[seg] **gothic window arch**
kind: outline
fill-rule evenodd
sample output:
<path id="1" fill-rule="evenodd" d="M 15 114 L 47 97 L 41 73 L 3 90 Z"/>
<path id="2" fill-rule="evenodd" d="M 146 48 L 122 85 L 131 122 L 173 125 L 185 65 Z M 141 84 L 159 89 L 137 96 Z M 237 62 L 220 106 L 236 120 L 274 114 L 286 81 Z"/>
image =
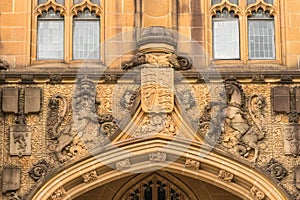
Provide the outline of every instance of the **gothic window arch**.
<path id="1" fill-rule="evenodd" d="M 212 37 L 208 42 L 208 49 L 214 60 L 218 64 L 234 63 L 239 64 L 247 64 L 264 63 L 267 59 L 270 64 L 281 64 L 280 32 L 280 26 L 278 9 L 279 5 L 279 0 L 249 0 L 245 1 L 231 0 L 211 0 L 210 13 L 208 33 Z"/>
<path id="2" fill-rule="evenodd" d="M 58 61 L 68 63 L 73 62 L 77 62 L 77 60 L 86 60 L 97 61 L 101 60 L 103 52 L 100 45 L 103 40 L 104 34 L 103 27 L 100 25 L 104 24 L 103 17 L 104 16 L 102 1 L 100 0 L 36 0 L 34 3 L 34 13 L 32 21 L 33 26 L 32 33 L 32 44 L 31 57 L 32 63 L 43 63 L 45 60 L 57 62 Z"/>

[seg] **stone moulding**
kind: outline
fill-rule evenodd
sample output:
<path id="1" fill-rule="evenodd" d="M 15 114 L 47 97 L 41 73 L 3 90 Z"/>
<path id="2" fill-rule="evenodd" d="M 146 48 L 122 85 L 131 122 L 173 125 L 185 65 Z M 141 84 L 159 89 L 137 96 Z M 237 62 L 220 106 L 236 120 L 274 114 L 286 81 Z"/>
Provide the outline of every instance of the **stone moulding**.
<path id="1" fill-rule="evenodd" d="M 67 193 L 69 198 L 75 198 L 89 187 L 91 189 L 126 176 L 130 175 L 127 170 L 116 170 L 114 167 L 107 171 L 107 166 L 115 166 L 118 157 L 124 163 L 120 166 L 127 166 L 129 159 L 125 159 L 130 151 L 130 172 L 145 170 L 145 165 L 149 164 L 148 154 L 145 154 L 145 145 L 148 152 L 157 152 L 157 148 L 163 148 L 167 145 L 166 153 L 171 156 L 182 156 L 183 153 L 188 153 L 189 157 L 193 159 L 198 157 L 200 153 L 207 156 L 201 162 L 205 168 L 196 171 L 191 168 L 185 168 L 182 160 L 178 159 L 171 164 L 167 164 L 163 162 L 151 162 L 151 168 L 159 169 L 163 169 L 163 171 L 182 174 L 195 179 L 195 173 L 197 173 L 197 177 L 206 182 L 214 183 L 218 187 L 229 190 L 228 182 L 222 181 L 215 181 L 217 177 L 216 173 L 211 171 L 211 169 L 219 168 L 220 165 L 223 165 L 227 172 L 234 174 L 237 181 L 229 183 L 233 186 L 229 188 L 236 196 L 250 200 L 256 197 L 261 198 L 263 193 L 266 199 L 278 199 L 287 200 L 290 198 L 288 194 L 265 174 L 260 170 L 256 169 L 251 165 L 224 154 L 220 151 L 211 149 L 208 145 L 202 144 L 196 142 L 190 143 L 184 140 L 167 140 L 163 138 L 152 137 L 141 140 L 139 142 L 125 141 L 107 148 L 105 152 L 101 151 L 93 156 L 88 157 L 77 162 L 66 166 L 54 176 L 48 179 L 27 198 L 33 200 L 45 200 L 49 198 L 46 194 L 52 194 L 62 187 L 66 189 L 65 193 Z M 86 183 L 82 181 L 82 174 L 94 170 L 98 171 L 98 180 Z M 122 151 L 115 151 L 116 146 L 120 148 L 126 147 L 126 152 Z M 253 188 L 250 195 L 250 189 L 255 181 L 255 188 Z M 245 174 L 244 171 L 251 171 L 251 174 Z M 186 145 L 190 145 L 187 150 Z M 61 183 L 58 186 L 57 182 Z"/>

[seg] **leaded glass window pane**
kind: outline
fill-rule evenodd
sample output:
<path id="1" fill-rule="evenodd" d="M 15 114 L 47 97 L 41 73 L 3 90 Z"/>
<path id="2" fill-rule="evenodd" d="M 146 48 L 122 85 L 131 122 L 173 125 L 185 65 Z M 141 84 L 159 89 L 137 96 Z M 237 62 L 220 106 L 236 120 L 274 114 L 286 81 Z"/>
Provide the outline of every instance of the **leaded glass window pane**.
<path id="1" fill-rule="evenodd" d="M 219 3 L 223 0 L 212 0 L 212 5 L 214 5 Z M 238 5 L 238 0 L 230 0 L 231 3 Z"/>
<path id="2" fill-rule="evenodd" d="M 274 26 L 274 22 L 272 19 L 268 20 L 256 19 L 249 19 L 248 24 L 248 33 L 249 59 L 275 59 L 275 41 Z"/>
<path id="3" fill-rule="evenodd" d="M 61 20 L 57 21 L 53 21 L 42 20 L 38 21 L 38 28 L 37 55 L 37 59 L 39 60 L 48 59 L 61 60 L 63 59 L 64 45 L 63 46 L 64 40 L 64 22 Z"/>
<path id="4" fill-rule="evenodd" d="M 214 18 L 213 21 L 213 43 L 214 59 L 238 59 L 240 58 L 239 41 L 239 28 L 238 19 L 232 18 L 234 19 L 222 19 Z"/>
<path id="5" fill-rule="evenodd" d="M 38 0 L 38 4 L 41 5 L 39 4 L 43 4 L 47 2 L 47 0 Z"/>
<path id="6" fill-rule="evenodd" d="M 100 5 L 100 0 L 92 0 L 90 1 L 94 4 Z"/>
<path id="7" fill-rule="evenodd" d="M 66 0 L 56 0 L 56 3 L 64 5 L 65 1 Z"/>
<path id="8" fill-rule="evenodd" d="M 73 36 L 73 59 L 99 59 L 100 57 L 99 47 L 100 43 L 100 26 L 99 17 L 98 20 L 88 20 L 74 19 Z"/>
<path id="9" fill-rule="evenodd" d="M 73 0 L 73 4 L 76 5 L 74 4 L 78 4 L 82 2 L 82 0 Z"/>
<path id="10" fill-rule="evenodd" d="M 252 4 L 256 3 L 257 0 L 247 0 L 247 4 L 250 5 L 248 4 Z M 273 4 L 273 0 L 264 0 L 266 3 L 274 5 Z"/>

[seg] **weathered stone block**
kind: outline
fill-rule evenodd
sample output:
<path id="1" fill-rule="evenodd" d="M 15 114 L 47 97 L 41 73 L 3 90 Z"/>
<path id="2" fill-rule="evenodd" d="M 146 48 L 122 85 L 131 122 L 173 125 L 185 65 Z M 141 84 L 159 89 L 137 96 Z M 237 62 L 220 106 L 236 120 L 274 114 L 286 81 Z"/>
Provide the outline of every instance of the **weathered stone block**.
<path id="1" fill-rule="evenodd" d="M 288 113 L 290 112 L 290 91 L 289 87 L 281 86 L 276 87 L 272 88 L 273 102 L 273 109 L 275 112 Z"/>
<path id="2" fill-rule="evenodd" d="M 25 113 L 30 113 L 39 112 L 41 107 L 41 89 L 39 88 L 25 88 L 25 107 L 24 109 Z"/>
<path id="3" fill-rule="evenodd" d="M 300 189 L 300 166 L 297 166 L 295 169 L 295 173 L 294 171 L 295 175 L 295 182 L 297 189 Z"/>
<path id="4" fill-rule="evenodd" d="M 17 191 L 20 187 L 20 176 L 21 170 L 18 168 L 8 167 L 3 169 L 2 177 L 3 181 L 2 188 L 2 192 L 5 193 L 9 191 Z"/>
<path id="5" fill-rule="evenodd" d="M 2 108 L 3 112 L 10 112 L 17 113 L 18 111 L 18 97 L 19 99 L 18 89 L 16 88 L 4 88 L 2 92 Z"/>
<path id="6" fill-rule="evenodd" d="M 31 153 L 31 140 L 32 130 L 30 126 L 25 125 L 17 124 L 19 125 L 14 125 L 10 127 L 10 155 L 15 155 L 19 156 L 30 155 Z"/>

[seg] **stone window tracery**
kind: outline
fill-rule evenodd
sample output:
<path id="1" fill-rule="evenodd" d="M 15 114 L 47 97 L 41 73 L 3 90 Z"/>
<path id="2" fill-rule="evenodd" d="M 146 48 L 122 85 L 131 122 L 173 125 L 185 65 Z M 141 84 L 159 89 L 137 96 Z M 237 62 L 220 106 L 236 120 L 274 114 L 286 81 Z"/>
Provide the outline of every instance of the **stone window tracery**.
<path id="1" fill-rule="evenodd" d="M 279 3 L 278 0 L 250 0 L 244 1 L 222 0 L 212 0 L 210 9 L 212 38 L 211 54 L 214 60 L 218 62 L 222 60 L 236 60 L 237 63 L 255 63 L 266 60 L 269 60 L 274 63 L 280 63 L 281 55 L 279 46 L 280 40 L 280 32 L 275 30 L 280 30 L 277 7 Z"/>
<path id="2" fill-rule="evenodd" d="M 103 39 L 104 34 L 102 30 L 101 24 L 103 24 L 103 16 L 104 14 L 100 0 L 36 0 L 33 19 L 32 48 L 31 57 L 33 63 L 38 62 L 42 62 L 45 60 L 51 60 L 62 61 L 67 63 L 71 62 L 75 62 L 78 60 L 94 60 L 98 61 L 102 58 L 101 53 L 100 44 Z"/>

